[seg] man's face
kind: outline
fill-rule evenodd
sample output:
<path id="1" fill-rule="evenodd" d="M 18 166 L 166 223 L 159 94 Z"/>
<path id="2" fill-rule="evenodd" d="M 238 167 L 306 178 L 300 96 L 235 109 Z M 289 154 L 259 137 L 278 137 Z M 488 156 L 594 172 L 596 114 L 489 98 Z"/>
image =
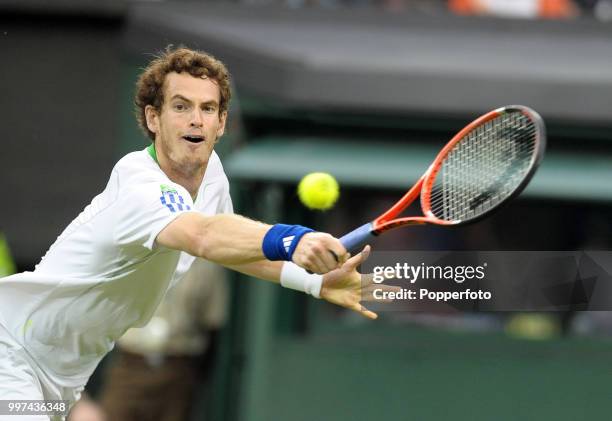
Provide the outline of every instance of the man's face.
<path id="1" fill-rule="evenodd" d="M 167 164 L 180 171 L 189 173 L 200 169 L 206 165 L 217 140 L 224 132 L 225 123 L 227 112 L 219 113 L 220 91 L 216 82 L 212 80 L 194 77 L 187 73 L 173 73 L 166 75 L 164 87 L 164 102 L 160 113 L 149 105 L 145 110 L 149 129 L 155 133 L 155 144 L 160 164 Z"/>

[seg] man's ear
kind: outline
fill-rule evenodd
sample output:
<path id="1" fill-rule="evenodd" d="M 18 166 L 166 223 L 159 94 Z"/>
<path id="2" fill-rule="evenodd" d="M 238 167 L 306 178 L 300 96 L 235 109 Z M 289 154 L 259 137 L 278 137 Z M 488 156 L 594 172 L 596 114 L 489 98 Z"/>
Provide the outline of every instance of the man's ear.
<path id="1" fill-rule="evenodd" d="M 219 140 L 224 133 L 227 119 L 228 112 L 227 111 L 223 111 L 220 115 L 220 123 L 219 128 L 217 131 L 217 141 Z"/>
<path id="2" fill-rule="evenodd" d="M 145 115 L 147 127 L 150 131 L 156 134 L 159 132 L 159 118 L 156 108 L 151 105 L 146 105 L 145 110 Z"/>

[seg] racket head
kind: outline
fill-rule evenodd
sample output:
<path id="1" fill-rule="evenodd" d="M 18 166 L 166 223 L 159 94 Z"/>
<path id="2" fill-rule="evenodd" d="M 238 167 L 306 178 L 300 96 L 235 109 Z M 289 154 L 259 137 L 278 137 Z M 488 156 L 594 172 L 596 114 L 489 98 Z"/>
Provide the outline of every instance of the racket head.
<path id="1" fill-rule="evenodd" d="M 442 225 L 455 225 L 471 223 L 483 218 L 518 195 L 527 185 L 535 173 L 544 153 L 546 145 L 545 125 L 540 115 L 528 107 L 520 105 L 511 105 L 496 109 L 476 119 L 453 137 L 437 156 L 425 175 L 421 192 L 421 206 L 426 222 Z"/>

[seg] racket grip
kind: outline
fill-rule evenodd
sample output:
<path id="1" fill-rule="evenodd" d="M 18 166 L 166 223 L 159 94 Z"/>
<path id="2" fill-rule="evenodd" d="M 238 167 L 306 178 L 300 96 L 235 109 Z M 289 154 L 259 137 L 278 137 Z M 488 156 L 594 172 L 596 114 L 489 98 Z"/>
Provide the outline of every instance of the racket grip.
<path id="1" fill-rule="evenodd" d="M 365 224 L 346 234 L 339 239 L 340 241 L 349 252 L 353 252 L 365 245 L 368 242 L 374 238 L 374 234 L 372 232 L 372 228 L 373 226 L 371 222 Z"/>

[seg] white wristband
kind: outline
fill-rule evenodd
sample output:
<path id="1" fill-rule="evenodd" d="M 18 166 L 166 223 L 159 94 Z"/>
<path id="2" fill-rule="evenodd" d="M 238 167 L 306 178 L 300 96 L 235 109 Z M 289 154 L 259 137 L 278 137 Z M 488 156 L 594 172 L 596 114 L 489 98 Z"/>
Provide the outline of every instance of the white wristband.
<path id="1" fill-rule="evenodd" d="M 316 274 L 310 274 L 305 270 L 291 262 L 284 262 L 281 272 L 280 279 L 280 283 L 283 287 L 300 291 L 311 295 L 316 298 L 320 298 L 320 294 L 323 276 Z"/>

